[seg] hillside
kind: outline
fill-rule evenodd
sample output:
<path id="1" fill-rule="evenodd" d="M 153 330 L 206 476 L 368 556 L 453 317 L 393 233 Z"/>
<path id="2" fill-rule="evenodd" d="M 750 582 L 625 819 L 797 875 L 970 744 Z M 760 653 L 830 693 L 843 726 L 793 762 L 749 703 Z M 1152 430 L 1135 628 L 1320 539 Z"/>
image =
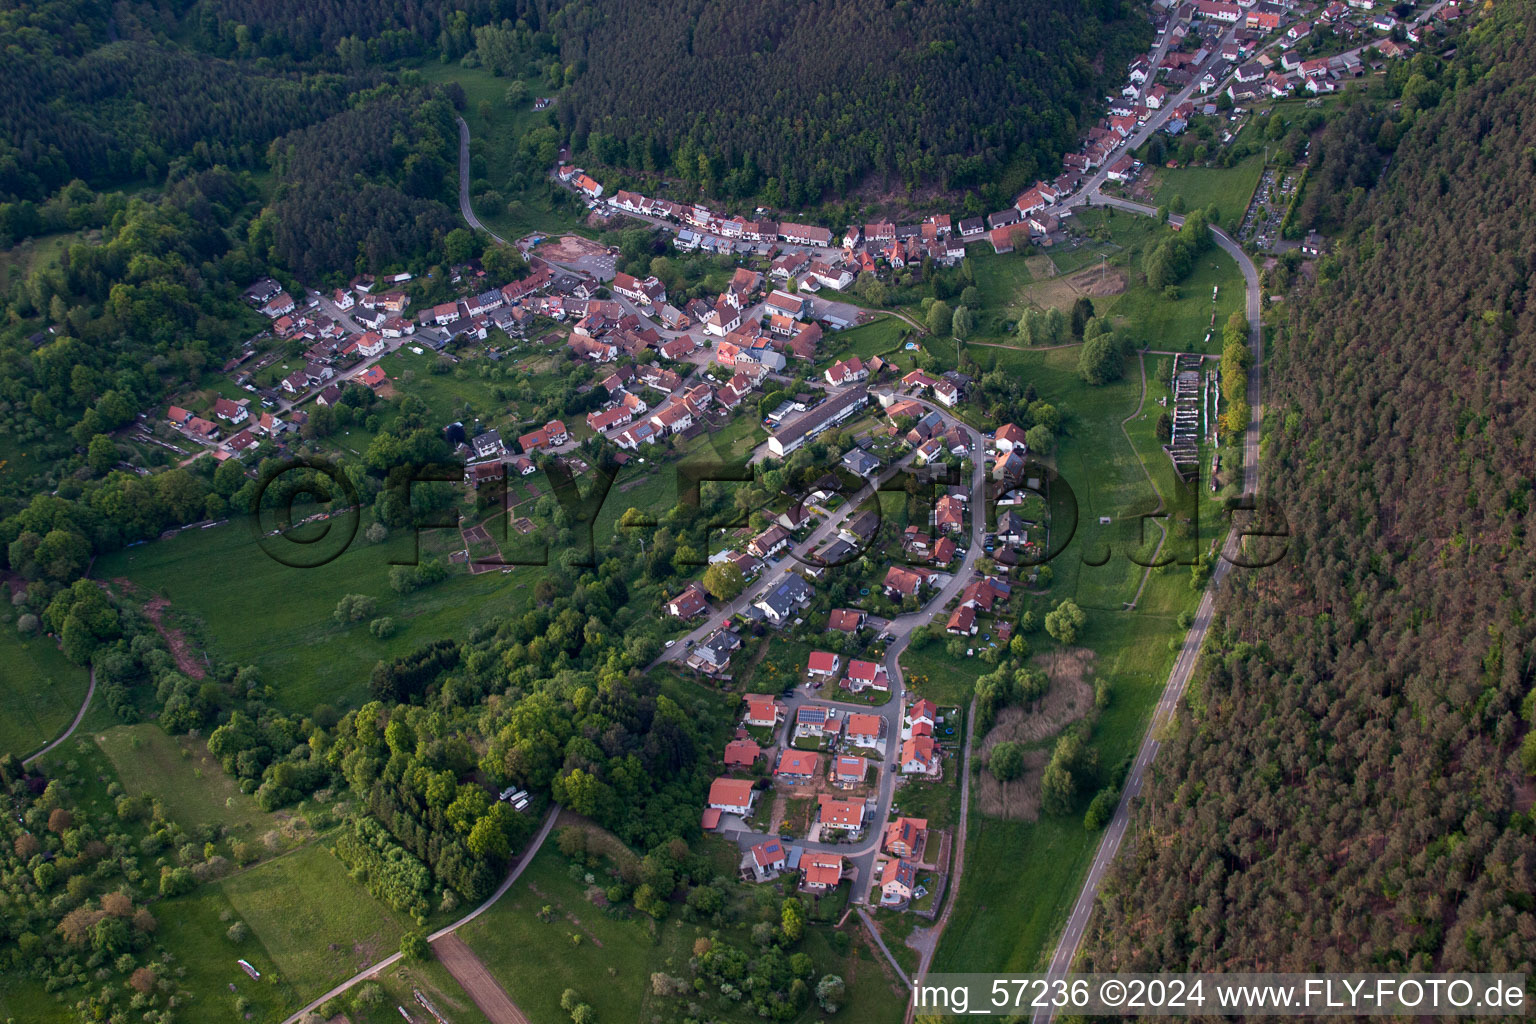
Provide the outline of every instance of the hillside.
<path id="1" fill-rule="evenodd" d="M 574 0 L 554 19 L 564 62 L 578 72 L 559 109 L 579 155 L 611 166 L 676 173 L 712 193 L 793 207 L 867 183 L 879 188 L 937 184 L 959 190 L 1005 179 L 1009 189 L 1051 170 L 1062 152 L 1076 145 L 1094 103 L 1134 50 L 1150 39 L 1150 26 L 1140 7 L 1118 0 L 1012 0 L 984 5 L 826 0 L 798 5 L 738 4 L 712 0 L 669 0 L 641 5 L 605 0 Z"/>
<path id="2" fill-rule="evenodd" d="M 1396 145 L 1386 172 L 1313 284 L 1302 289 L 1272 336 L 1267 367 L 1263 492 L 1280 500 L 1292 532 L 1287 560 L 1265 572 L 1236 572 L 1221 602 L 1203 679 L 1165 745 L 1086 940 L 1086 970 L 1531 970 L 1536 847 L 1532 824 L 1532 641 L 1536 631 L 1536 551 L 1528 536 L 1532 502 L 1531 438 L 1536 435 L 1536 305 L 1529 291 L 1536 232 L 1536 63 L 1530 50 L 1533 6 L 1511 3 L 1466 39 L 1450 65 L 1419 56 L 1394 126 L 1363 144 Z"/>

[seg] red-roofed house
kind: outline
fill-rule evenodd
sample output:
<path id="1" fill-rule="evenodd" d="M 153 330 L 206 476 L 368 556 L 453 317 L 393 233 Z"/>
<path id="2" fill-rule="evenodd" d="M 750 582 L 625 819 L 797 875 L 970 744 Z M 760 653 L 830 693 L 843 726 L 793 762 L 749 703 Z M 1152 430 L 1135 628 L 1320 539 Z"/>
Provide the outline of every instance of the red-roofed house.
<path id="1" fill-rule="evenodd" d="M 748 739 L 732 740 L 727 744 L 724 751 L 724 762 L 727 768 L 737 767 L 750 768 L 761 754 L 761 749 L 755 741 Z"/>
<path id="2" fill-rule="evenodd" d="M 884 692 L 890 688 L 886 666 L 871 661 L 855 659 L 849 662 L 846 676 L 850 689 L 854 692 L 859 692 L 867 688 L 871 688 Z"/>
<path id="3" fill-rule="evenodd" d="M 814 752 L 791 749 L 785 749 L 780 752 L 777 763 L 774 768 L 773 776 L 790 784 L 803 784 L 812 781 L 819 770 L 822 755 Z"/>
<path id="4" fill-rule="evenodd" d="M 248 411 L 244 405 L 223 397 L 216 399 L 214 406 L 214 413 L 216 417 L 237 424 L 245 421 L 248 417 Z"/>
<path id="5" fill-rule="evenodd" d="M 845 633 L 853 633 L 862 627 L 867 617 L 867 613 L 857 609 L 836 609 L 831 612 L 828 625 L 830 629 Z"/>
<path id="6" fill-rule="evenodd" d="M 822 794 L 819 798 L 819 821 L 823 829 L 838 829 L 848 831 L 858 830 L 862 827 L 865 805 L 865 801 L 839 799 Z"/>
<path id="7" fill-rule="evenodd" d="M 997 429 L 992 445 L 998 452 L 1010 452 L 1016 447 L 1025 445 L 1025 430 L 1013 423 L 1008 423 Z"/>
<path id="8" fill-rule="evenodd" d="M 882 845 L 882 851 L 900 858 L 920 859 L 926 838 L 927 820 L 920 818 L 900 817 L 887 825 Z"/>
<path id="9" fill-rule="evenodd" d="M 759 694 L 747 694 L 745 698 L 747 705 L 747 709 L 744 721 L 746 725 L 757 727 L 772 727 L 782 720 L 785 712 L 784 706 L 770 696 Z"/>
<path id="10" fill-rule="evenodd" d="M 895 859 L 886 861 L 880 875 L 881 897 L 881 906 L 896 907 L 904 906 L 911 900 L 915 886 L 915 866 L 904 859 Z"/>
<path id="11" fill-rule="evenodd" d="M 814 892 L 824 892 L 835 887 L 840 883 L 843 871 L 843 858 L 839 855 L 827 853 L 815 853 L 804 857 L 801 862 L 803 874 L 803 889 Z"/>
<path id="12" fill-rule="evenodd" d="M 723 812 L 745 816 L 750 814 L 756 798 L 756 793 L 752 780 L 719 777 L 714 780 L 711 786 L 709 796 L 709 806 Z"/>
<path id="13" fill-rule="evenodd" d="M 868 764 L 864 757 L 853 755 L 840 755 L 835 758 L 833 766 L 833 779 L 836 783 L 849 786 L 861 784 L 867 773 Z"/>
<path id="14" fill-rule="evenodd" d="M 963 606 L 956 609 L 950 617 L 946 626 L 946 631 L 951 634 L 965 636 L 975 636 L 978 632 L 974 607 L 968 606 Z"/>
<path id="15" fill-rule="evenodd" d="M 883 719 L 879 715 L 860 713 L 851 713 L 846 717 L 845 729 L 849 745 L 877 749 L 882 745 Z"/>
<path id="16" fill-rule="evenodd" d="M 828 678 L 836 675 L 840 668 L 841 662 L 840 656 L 834 653 L 819 651 L 814 651 L 809 655 L 807 671 L 809 675 L 819 677 Z"/>
<path id="17" fill-rule="evenodd" d="M 922 774 L 930 776 L 938 776 L 940 768 L 940 758 L 937 746 L 931 736 L 916 736 L 903 742 L 900 760 L 902 774 Z"/>
<path id="18" fill-rule="evenodd" d="M 709 610 L 704 589 L 698 581 L 694 581 L 668 603 L 667 608 L 669 614 L 680 619 L 690 619 Z"/>

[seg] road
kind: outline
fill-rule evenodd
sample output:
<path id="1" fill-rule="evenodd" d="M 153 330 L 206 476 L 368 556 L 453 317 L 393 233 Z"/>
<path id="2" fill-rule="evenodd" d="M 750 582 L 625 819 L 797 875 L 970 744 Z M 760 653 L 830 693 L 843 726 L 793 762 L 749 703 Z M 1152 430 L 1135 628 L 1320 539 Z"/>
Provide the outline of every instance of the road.
<path id="1" fill-rule="evenodd" d="M 891 637 L 884 658 L 890 685 L 890 699 L 878 707 L 814 696 L 816 692 L 797 687 L 793 696 L 782 701 L 787 711 L 783 744 L 789 747 L 797 708 L 809 705 L 878 715 L 884 720 L 886 740 L 875 809 L 865 815 L 873 824 L 866 838 L 856 845 L 847 843 L 799 842 L 805 850 L 838 853 L 850 861 L 854 903 L 866 903 L 885 822 L 892 804 L 899 775 L 900 728 L 905 689 L 899 659 L 914 631 L 923 627 L 970 583 L 984 546 L 986 478 L 985 439 L 980 432 L 951 416 L 945 408 L 922 398 L 913 400 L 940 414 L 947 426 L 957 425 L 967 433 L 975 456 L 971 485 L 971 528 L 964 559 L 935 595 L 918 610 L 894 617 L 884 629 Z M 722 609 L 711 612 L 704 623 L 682 638 L 699 642 L 723 621 L 742 611 L 783 578 L 796 554 L 804 556 L 835 535 L 845 520 L 860 504 L 851 500 L 815 528 L 810 536 L 774 566 L 785 566 L 785 572 L 765 570 L 759 580 Z M 769 835 L 745 829 L 724 830 L 743 850 Z M 683 659 L 688 646 L 682 641 L 667 649 L 651 666 Z M 883 471 L 876 481 L 884 481 L 914 461 L 915 450 Z"/>
<path id="2" fill-rule="evenodd" d="M 456 117 L 459 133 L 459 202 L 461 214 L 472 229 L 484 231 L 499 243 L 505 245 L 509 243 L 484 225 L 474 213 L 470 200 L 470 161 L 469 150 L 470 136 L 467 124 L 462 117 Z"/>
<path id="3" fill-rule="evenodd" d="M 68 728 L 58 737 L 36 752 L 24 759 L 22 763 L 25 768 L 64 743 L 77 729 L 90 706 L 96 686 L 95 671 L 92 667 L 89 673 L 88 689 L 80 707 Z"/>
<path id="4" fill-rule="evenodd" d="M 480 916 L 504 895 L 534 858 L 551 830 L 560 810 L 559 805 L 552 805 L 535 837 L 501 884 L 486 900 L 464 916 L 428 936 L 428 941 L 433 942 L 452 933 Z M 342 994 L 355 985 L 375 975 L 391 966 L 403 957 L 399 951 L 364 969 L 307 1004 L 284 1020 L 283 1024 L 297 1024 L 305 1014 L 317 1009 L 321 1004 Z"/>
<path id="5" fill-rule="evenodd" d="M 1215 596 L 1241 546 L 1241 533 L 1231 529 L 1174 664 L 1125 783 L 1120 801 L 1098 848 L 1048 968 L 1053 977 L 1065 974 L 1076 959 L 1105 875 L 1115 858 L 1129 826 L 1133 800 L 1138 796 L 1159 747 L 1158 733 L 1171 719 L 1188 685 L 1213 618 Z M 1261 299 L 1258 274 L 1251 260 L 1226 233 L 1212 228 L 1217 245 L 1236 260 L 1244 276 L 1251 354 L 1248 387 L 1250 414 L 1244 440 L 1243 494 L 1249 499 L 1257 495 L 1259 444 L 1262 412 L 1260 386 L 1262 362 Z M 1155 208 L 1100 194 L 1101 203 L 1147 216 L 1156 216 Z M 1033 1024 L 1050 1024 L 1055 1010 L 1043 1008 L 1032 1017 Z"/>

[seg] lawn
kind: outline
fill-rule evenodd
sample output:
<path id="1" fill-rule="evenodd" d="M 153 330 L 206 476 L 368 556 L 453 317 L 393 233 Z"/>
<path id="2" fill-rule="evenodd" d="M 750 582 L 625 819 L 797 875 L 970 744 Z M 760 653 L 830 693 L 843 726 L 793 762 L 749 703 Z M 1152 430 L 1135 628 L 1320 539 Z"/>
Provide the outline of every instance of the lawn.
<path id="1" fill-rule="evenodd" d="M 207 752 L 205 741 L 171 736 L 154 723 L 122 725 L 95 734 L 94 740 L 115 767 L 119 778 L 130 795 L 149 794 L 164 804 L 168 817 L 189 829 L 204 823 L 219 823 L 228 826 L 238 837 L 248 838 L 259 829 L 273 827 L 275 819 L 258 807 L 252 797 L 241 792 L 237 784 Z"/>
<path id="2" fill-rule="evenodd" d="M 959 704 L 968 702 L 974 691 L 976 677 L 993 668 L 979 658 L 955 659 L 949 656 L 944 642 L 937 641 L 920 648 L 910 647 L 902 653 L 900 661 L 908 687 L 918 695 L 942 704 Z"/>
<path id="3" fill-rule="evenodd" d="M 390 560 L 411 557 L 411 532 L 397 529 L 382 545 L 369 545 L 359 534 L 335 561 L 316 569 L 293 569 L 272 559 L 254 539 L 247 520 L 238 519 L 214 529 L 184 531 L 177 536 L 105 555 L 95 563 L 97 578 L 126 577 L 148 591 L 166 596 L 181 615 L 198 618 L 214 653 L 232 662 L 256 665 L 285 707 L 306 714 L 322 703 L 355 707 L 365 698 L 368 673 L 379 659 L 395 658 L 439 636 L 462 636 L 474 625 L 521 609 L 544 568 L 518 566 L 511 575 L 494 572 L 474 576 L 452 568 L 448 580 L 401 597 L 389 587 Z M 370 634 L 367 620 L 341 626 L 331 616 L 342 595 L 363 593 L 378 599 L 376 615 L 394 618 L 396 635 L 381 641 Z M 423 546 L 440 531 L 422 531 Z"/>
<path id="4" fill-rule="evenodd" d="M 85 669 L 71 664 L 47 636 L 22 637 L 12 621 L 0 623 L 0 751 L 25 757 L 50 742 L 68 726 L 77 712 L 88 688 L 88 674 Z"/>
<path id="5" fill-rule="evenodd" d="M 237 914 L 247 924 L 265 952 L 265 957 L 246 956 L 260 971 L 274 970 L 296 991 L 300 1001 L 310 1000 L 364 967 L 398 950 L 401 937 L 413 922 L 383 906 L 350 877 L 344 865 L 322 845 L 312 844 L 226 879 L 217 886 Z"/>
<path id="6" fill-rule="evenodd" d="M 1160 167 L 1155 170 L 1153 184 L 1156 206 L 1170 205 L 1176 196 L 1183 198 L 1186 210 L 1203 209 L 1214 204 L 1220 215 L 1220 223 L 1235 227 L 1241 220 L 1263 171 L 1263 155 L 1254 154 L 1228 168 L 1218 167 L 1188 167 L 1172 168 Z"/>
<path id="7" fill-rule="evenodd" d="M 830 334 L 825 338 L 816 363 L 817 369 L 824 369 L 835 361 L 855 356 L 865 360 L 876 355 L 887 355 L 899 349 L 906 336 L 915 330 L 899 317 L 885 316 L 870 323 Z"/>
<path id="8" fill-rule="evenodd" d="M 302 998 L 290 979 L 279 975 L 271 943 L 277 939 L 258 933 L 250 920 L 251 933 L 237 943 L 228 938 L 228 929 L 242 917 L 224 891 L 227 883 L 201 886 L 191 895 L 154 904 L 152 908 L 159 923 L 155 937 L 175 958 L 176 983 L 193 1009 L 192 1018 L 212 1024 L 235 1024 L 243 1020 L 234 1005 L 239 997 L 250 1000 L 255 1020 L 277 1021 L 319 992 Z M 249 978 L 236 962 L 243 957 L 263 974 L 259 980 Z"/>

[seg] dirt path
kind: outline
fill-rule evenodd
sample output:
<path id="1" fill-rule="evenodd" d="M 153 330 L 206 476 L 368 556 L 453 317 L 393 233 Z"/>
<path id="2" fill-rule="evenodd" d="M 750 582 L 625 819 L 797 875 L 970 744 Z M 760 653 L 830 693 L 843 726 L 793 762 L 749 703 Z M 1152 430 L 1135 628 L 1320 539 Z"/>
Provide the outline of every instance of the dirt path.
<path id="1" fill-rule="evenodd" d="M 489 973 L 483 963 L 467 945 L 454 934 L 448 934 L 433 942 L 433 949 L 441 962 L 492 1024 L 529 1024 L 528 1018 L 522 1013 L 501 985 Z"/>
<path id="2" fill-rule="evenodd" d="M 205 679 L 206 670 L 198 661 L 189 641 L 181 630 L 167 627 L 164 622 L 164 610 L 170 606 L 169 600 L 159 595 L 143 603 L 141 610 L 165 641 L 180 671 L 194 681 Z M 137 586 L 129 580 L 120 577 L 114 579 L 112 583 L 131 591 L 136 590 Z"/>

